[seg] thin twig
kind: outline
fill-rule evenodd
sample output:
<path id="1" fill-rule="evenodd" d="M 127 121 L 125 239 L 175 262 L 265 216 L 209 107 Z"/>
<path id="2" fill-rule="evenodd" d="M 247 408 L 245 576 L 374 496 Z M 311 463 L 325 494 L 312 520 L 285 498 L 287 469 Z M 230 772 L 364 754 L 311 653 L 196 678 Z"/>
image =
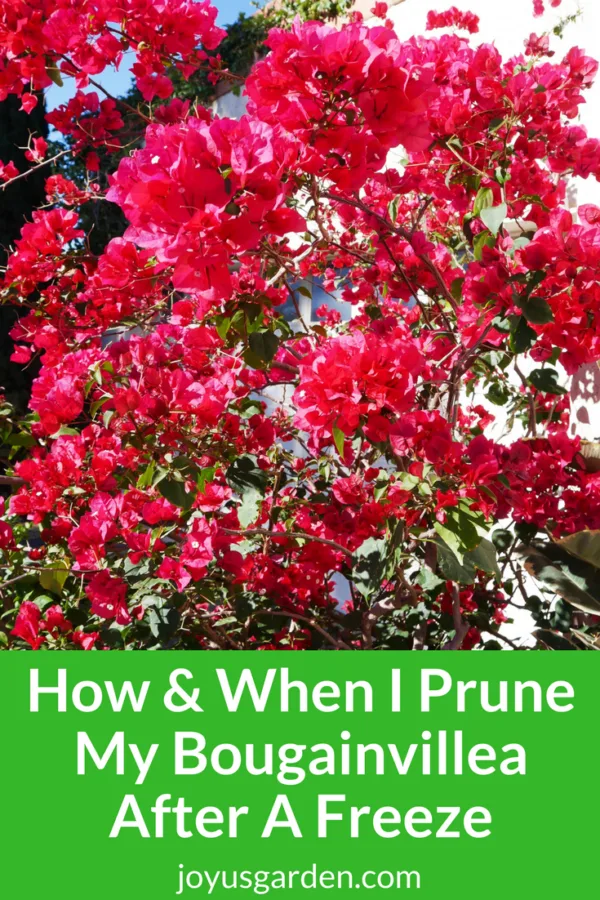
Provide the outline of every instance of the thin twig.
<path id="1" fill-rule="evenodd" d="M 460 650 L 465 637 L 470 627 L 468 623 L 463 619 L 460 604 L 460 591 L 458 585 L 452 585 L 452 612 L 455 634 L 453 638 L 443 646 L 442 650 Z"/>
<path id="2" fill-rule="evenodd" d="M 54 156 L 39 163 L 7 181 L 0 186 L 0 190 L 3 190 L 12 184 L 22 179 L 26 178 L 31 174 L 41 168 L 50 164 L 65 155 L 72 152 L 71 147 L 58 153 Z"/>
<path id="3" fill-rule="evenodd" d="M 296 539 L 311 540 L 331 547 L 343 553 L 352 558 L 353 554 L 352 551 L 333 541 L 303 532 L 281 532 L 260 528 L 245 530 L 228 529 L 224 527 L 223 532 L 230 535 L 241 536 L 268 536 L 272 538 L 279 539 L 291 538 Z"/>
<path id="4" fill-rule="evenodd" d="M 340 639 L 336 639 L 326 631 L 312 618 L 292 612 L 265 610 L 261 610 L 253 613 L 253 617 L 271 615 L 273 616 L 291 618 L 298 621 L 304 622 L 310 626 L 320 634 L 330 643 L 338 649 L 352 650 L 352 648 Z"/>

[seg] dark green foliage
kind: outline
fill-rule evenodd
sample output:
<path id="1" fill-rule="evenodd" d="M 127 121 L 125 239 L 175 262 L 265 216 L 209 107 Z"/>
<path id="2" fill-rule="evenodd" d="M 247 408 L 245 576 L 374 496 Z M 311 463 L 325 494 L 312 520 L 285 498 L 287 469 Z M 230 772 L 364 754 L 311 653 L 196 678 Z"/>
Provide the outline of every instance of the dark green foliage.
<path id="1" fill-rule="evenodd" d="M 5 187 L 0 193 L 0 265 L 6 265 L 7 251 L 18 237 L 24 221 L 31 217 L 32 210 L 42 204 L 44 196 L 44 183 L 45 173 L 43 169 L 33 172 L 27 177 Z M 20 111 L 20 100 L 11 94 L 6 100 L 0 103 L 0 160 L 6 163 L 12 160 L 20 172 L 25 172 L 32 165 L 25 159 L 25 151 L 31 134 L 38 136 L 47 136 L 47 127 L 44 117 L 44 106 L 40 101 L 30 115 Z"/>
<path id="2" fill-rule="evenodd" d="M 600 569 L 596 566 L 577 558 L 556 543 L 550 542 L 535 541 L 521 551 L 525 568 L 536 580 L 577 609 L 595 615 L 600 614 Z"/>
<path id="3" fill-rule="evenodd" d="M 47 171 L 40 169 L 0 190 L 0 267 L 5 266 L 9 251 L 18 237 L 24 223 L 31 218 L 33 210 L 42 205 L 44 198 L 44 179 Z M 12 161 L 21 173 L 27 171 L 31 165 L 25 158 L 25 151 L 31 135 L 47 136 L 44 105 L 40 101 L 30 115 L 20 111 L 20 100 L 12 95 L 0 104 L 0 160 L 5 163 Z M 10 356 L 13 350 L 13 342 L 8 334 L 19 317 L 20 310 L 13 306 L 0 306 L 0 388 L 19 412 L 23 412 L 26 408 L 35 371 L 34 365 L 28 368 L 10 362 Z"/>
<path id="4" fill-rule="evenodd" d="M 264 42 L 270 29 L 275 27 L 288 28 L 297 15 L 303 20 L 334 20 L 346 14 L 352 6 L 352 0 L 284 0 L 276 5 L 268 5 L 249 17 L 242 12 L 236 21 L 227 27 L 227 34 L 213 55 L 221 58 L 223 67 L 234 75 L 244 77 L 248 74 L 253 64 L 268 52 Z M 175 95 L 181 98 L 196 101 L 204 106 L 210 104 L 215 96 L 215 85 L 209 80 L 207 71 L 199 71 L 186 82 L 176 71 L 169 74 L 175 85 Z M 133 106 L 140 97 L 134 89 L 128 97 Z"/>
<path id="5" fill-rule="evenodd" d="M 127 222 L 121 209 L 116 205 L 104 199 L 86 202 L 79 208 L 80 220 L 80 227 L 85 231 L 88 248 L 92 253 L 98 255 L 102 253 L 109 241 L 113 238 L 122 236 L 127 226 Z M 100 161 L 100 171 L 91 173 L 86 171 L 84 156 L 67 154 L 58 160 L 55 170 L 83 189 L 88 181 L 97 182 L 103 192 L 108 187 L 108 172 L 114 172 L 121 158 L 129 155 L 130 146 L 110 154 L 102 150 L 96 151 Z M 137 121 L 131 116 L 129 139 L 137 137 L 141 140 L 143 132 L 143 123 L 141 119 Z M 53 144 L 49 152 L 55 154 L 71 142 L 66 140 L 59 144 Z"/>

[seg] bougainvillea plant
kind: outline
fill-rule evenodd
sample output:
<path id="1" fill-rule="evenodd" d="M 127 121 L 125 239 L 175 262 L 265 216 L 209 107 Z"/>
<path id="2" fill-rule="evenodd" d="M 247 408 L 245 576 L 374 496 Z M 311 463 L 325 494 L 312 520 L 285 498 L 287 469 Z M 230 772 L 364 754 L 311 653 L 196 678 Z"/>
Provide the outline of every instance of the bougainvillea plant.
<path id="1" fill-rule="evenodd" d="M 600 359 L 600 209 L 587 205 L 575 216 L 565 206 L 567 178 L 600 176 L 600 143 L 575 121 L 598 65 L 581 51 L 550 52 L 548 35 L 531 35 L 521 56 L 503 60 L 495 46 L 476 44 L 476 17 L 451 10 L 427 18 L 434 34 L 400 41 L 379 2 L 371 27 L 357 13 L 340 26 L 311 21 L 270 32 L 266 54 L 246 79 L 247 114 L 236 122 L 171 96 L 173 71 L 188 77 L 204 67 L 227 79 L 214 52 L 221 35 L 209 0 L 105 0 L 0 0 L 0 98 L 17 93 L 27 111 L 51 81 L 74 78 L 76 95 L 47 118 L 88 166 L 88 178 L 77 184 L 54 170 L 43 139 L 33 134 L 28 152 L 34 166 L 47 166 L 47 202 L 24 227 L 4 272 L 2 300 L 27 310 L 13 330 L 15 361 L 40 360 L 27 418 L 15 423 L 6 404 L 0 411 L 6 465 L 2 480 L 7 498 L 0 524 L 2 643 L 14 649 L 188 648 L 193 649 L 497 649 L 512 644 L 499 630 L 517 607 L 526 607 L 536 622 L 538 647 L 592 649 L 598 644 L 600 485 L 595 448 L 570 435 L 565 377 Z M 129 223 L 125 233 L 94 255 L 80 213 L 91 201 L 116 204 Z M 103 93 L 94 76 L 132 50 L 134 74 L 144 101 L 137 110 Z M 118 158 L 105 193 L 94 180 L 98 152 Z M 131 147 L 124 119 L 133 115 L 144 124 Z M 0 170 L 5 184 L 21 176 L 5 159 Z M 310 315 L 311 294 L 329 298 Z M 535 593 L 523 564 L 540 582 Z"/>

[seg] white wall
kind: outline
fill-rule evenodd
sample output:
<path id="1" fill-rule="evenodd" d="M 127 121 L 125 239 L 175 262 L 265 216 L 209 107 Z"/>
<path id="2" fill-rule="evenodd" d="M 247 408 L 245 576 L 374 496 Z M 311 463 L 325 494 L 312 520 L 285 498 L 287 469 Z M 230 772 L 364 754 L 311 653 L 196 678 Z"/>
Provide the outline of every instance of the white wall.
<path id="1" fill-rule="evenodd" d="M 564 0 L 559 8 L 549 8 L 550 0 L 545 0 L 546 12 L 540 19 L 533 17 L 533 0 L 423 0 L 401 0 L 395 3 L 388 2 L 388 17 L 394 22 L 396 34 L 403 40 L 413 35 L 425 33 L 426 14 L 432 9 L 443 11 L 454 5 L 461 10 L 473 12 L 480 17 L 479 33 L 472 36 L 472 41 L 494 43 L 505 57 L 523 52 L 525 39 L 533 32 L 539 34 L 551 30 L 560 19 L 581 9 L 581 15 L 578 21 L 567 26 L 562 39 L 551 35 L 551 48 L 556 51 L 556 59 L 561 59 L 571 46 L 579 46 L 595 59 L 600 59 L 600 0 Z M 600 78 L 593 88 L 585 93 L 586 103 L 582 110 L 581 121 L 592 135 L 600 136 Z M 600 204 L 600 184 L 590 179 L 585 181 L 578 179 L 580 202 Z M 359 0 L 355 6 L 363 12 L 366 22 L 371 18 L 369 10 L 374 4 L 374 0 Z"/>

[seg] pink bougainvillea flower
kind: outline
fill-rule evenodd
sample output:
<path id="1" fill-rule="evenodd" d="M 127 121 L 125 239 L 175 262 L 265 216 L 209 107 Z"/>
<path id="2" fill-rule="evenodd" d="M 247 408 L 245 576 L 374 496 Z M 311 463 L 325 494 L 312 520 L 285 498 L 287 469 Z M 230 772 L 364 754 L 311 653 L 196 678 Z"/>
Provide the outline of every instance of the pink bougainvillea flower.
<path id="1" fill-rule="evenodd" d="M 15 625 L 11 634 L 20 638 L 30 644 L 33 650 L 37 650 L 44 643 L 45 638 L 39 634 L 40 628 L 41 611 L 35 603 L 28 601 L 24 601 L 20 606 Z"/>
<path id="2" fill-rule="evenodd" d="M 108 570 L 104 570 L 93 576 L 86 589 L 86 593 L 92 602 L 91 613 L 105 619 L 115 619 L 118 624 L 123 625 L 129 624 L 131 620 L 126 601 L 127 591 L 127 583 L 120 578 L 111 576 Z"/>

